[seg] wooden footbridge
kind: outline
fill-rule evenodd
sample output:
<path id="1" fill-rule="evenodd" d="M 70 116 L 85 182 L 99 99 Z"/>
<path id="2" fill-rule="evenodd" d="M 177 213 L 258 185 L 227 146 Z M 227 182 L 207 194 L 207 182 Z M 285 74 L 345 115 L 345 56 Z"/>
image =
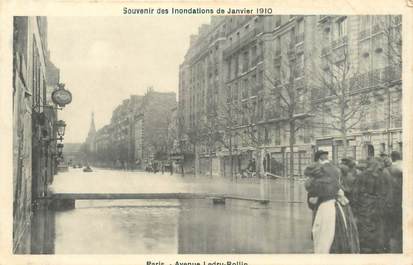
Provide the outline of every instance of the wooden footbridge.
<path id="1" fill-rule="evenodd" d="M 215 204 L 225 204 L 225 200 L 241 200 L 255 202 L 262 204 L 268 204 L 270 201 L 266 199 L 255 198 L 225 194 L 195 193 L 53 193 L 48 196 L 43 198 L 41 198 L 49 201 L 52 208 L 56 210 L 74 209 L 76 200 L 146 200 L 150 199 L 153 200 L 157 199 L 162 200 L 176 199 L 180 200 L 187 199 L 210 199 Z"/>

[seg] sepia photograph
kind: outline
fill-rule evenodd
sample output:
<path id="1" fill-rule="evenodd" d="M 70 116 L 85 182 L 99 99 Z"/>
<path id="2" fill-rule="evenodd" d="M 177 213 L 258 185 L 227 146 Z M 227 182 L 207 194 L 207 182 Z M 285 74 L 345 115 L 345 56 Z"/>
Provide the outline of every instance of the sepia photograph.
<path id="1" fill-rule="evenodd" d="M 210 15 L 206 14 L 196 15 L 179 14 L 166 16 L 134 15 L 135 11 L 125 8 L 126 16 L 12 16 L 12 151 L 13 161 L 12 254 L 364 254 L 403 253 L 403 163 L 402 14 L 365 15 L 325 14 Z"/>

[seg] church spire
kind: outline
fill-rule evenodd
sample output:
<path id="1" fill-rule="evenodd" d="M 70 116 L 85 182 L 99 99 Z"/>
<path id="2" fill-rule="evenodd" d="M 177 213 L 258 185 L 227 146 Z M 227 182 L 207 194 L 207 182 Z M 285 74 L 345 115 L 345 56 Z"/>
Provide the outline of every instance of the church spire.
<path id="1" fill-rule="evenodd" d="M 94 135 L 96 132 L 95 124 L 94 119 L 94 112 L 92 112 L 91 117 L 91 124 L 90 126 L 89 135 Z"/>

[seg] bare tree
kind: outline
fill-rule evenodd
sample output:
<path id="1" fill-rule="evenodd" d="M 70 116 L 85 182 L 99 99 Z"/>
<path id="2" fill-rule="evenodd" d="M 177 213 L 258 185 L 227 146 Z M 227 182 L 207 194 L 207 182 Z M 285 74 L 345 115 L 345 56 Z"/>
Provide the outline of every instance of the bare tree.
<path id="1" fill-rule="evenodd" d="M 182 118 L 181 114 L 178 114 L 177 121 L 177 125 L 176 132 L 175 130 L 176 135 L 175 139 L 177 140 L 177 146 L 180 154 L 184 156 L 180 163 L 181 174 L 184 175 L 184 169 L 185 153 L 186 149 L 187 151 L 186 145 L 188 137 L 189 138 L 187 134 L 185 132 L 185 126 L 183 116 Z"/>
<path id="2" fill-rule="evenodd" d="M 199 169 L 198 167 L 200 151 L 199 148 L 203 146 L 205 146 L 211 141 L 213 129 L 210 121 L 208 120 L 206 115 L 202 113 L 202 114 L 198 120 L 193 124 L 192 125 L 187 132 L 188 138 L 189 138 L 189 142 L 193 145 L 195 154 L 195 174 L 198 174 Z"/>
<path id="3" fill-rule="evenodd" d="M 200 119 L 197 126 L 198 132 L 198 143 L 202 144 L 206 148 L 208 153 L 209 165 L 209 174 L 212 178 L 212 162 L 213 162 L 212 158 L 215 151 L 216 143 L 220 141 L 221 136 L 219 132 L 219 128 L 217 122 L 218 122 L 216 110 L 215 109 Z"/>
<path id="4" fill-rule="evenodd" d="M 387 57 L 389 61 L 389 65 L 397 67 L 401 70 L 402 62 L 402 19 L 401 15 L 381 15 L 376 18 L 377 23 L 373 25 L 373 31 L 381 31 L 383 34 L 386 47 L 384 47 L 384 52 Z"/>
<path id="5" fill-rule="evenodd" d="M 294 176 L 294 144 L 295 146 L 298 131 L 305 128 L 308 122 L 308 118 L 311 117 L 310 109 L 306 107 L 308 92 L 305 82 L 301 82 L 300 78 L 304 72 L 304 66 L 303 61 L 299 61 L 295 52 L 295 43 L 293 39 L 289 44 L 287 52 L 279 50 L 274 57 L 278 62 L 277 71 L 264 73 L 264 79 L 271 89 L 271 95 L 267 100 L 266 104 L 270 106 L 272 115 L 268 118 L 269 122 L 278 123 L 279 126 L 286 126 L 285 130 L 289 133 L 289 174 L 291 178 Z"/>
<path id="6" fill-rule="evenodd" d="M 230 176 L 233 181 L 236 176 L 234 174 L 234 152 L 236 148 L 234 141 L 234 137 L 239 135 L 237 128 L 239 124 L 238 121 L 238 116 L 240 112 L 240 109 L 237 101 L 235 101 L 231 94 L 228 94 L 226 98 L 221 96 L 219 103 L 219 107 L 217 115 L 217 126 L 219 134 L 217 138 L 219 144 L 223 147 L 228 150 L 230 161 Z"/>
<path id="7" fill-rule="evenodd" d="M 262 178 L 263 164 L 262 148 L 265 143 L 264 138 L 262 134 L 261 127 L 257 122 L 258 121 L 257 108 L 257 102 L 254 98 L 253 100 L 241 103 L 241 110 L 240 112 L 242 116 L 241 119 L 242 119 L 241 132 L 240 134 L 243 144 L 251 147 L 255 150 L 256 168 L 256 175 Z"/>
<path id="8" fill-rule="evenodd" d="M 394 86 L 397 82 L 401 82 L 402 56 L 402 19 L 401 15 L 386 15 L 384 16 L 376 16 L 377 23 L 373 26 L 373 30 L 381 32 L 382 34 L 377 36 L 382 36 L 384 39 L 383 43 L 384 45 L 383 50 L 387 59 L 388 67 L 387 66 L 384 72 L 384 76 L 380 76 L 380 85 L 384 86 L 387 99 L 387 117 L 386 126 L 388 130 L 392 127 L 392 120 L 402 121 L 401 112 L 392 113 L 392 107 L 395 104 L 400 106 L 402 95 L 401 89 L 391 91 Z M 391 141 L 391 136 L 389 132 L 387 135 L 387 145 L 390 151 Z M 395 98 L 391 95 L 395 93 Z"/>
<path id="9" fill-rule="evenodd" d="M 334 51 L 327 55 L 323 56 L 321 69 L 314 67 L 315 71 L 312 74 L 314 87 L 312 89 L 312 105 L 313 111 L 316 116 L 312 122 L 315 126 L 319 126 L 339 133 L 343 142 L 343 155 L 346 156 L 348 151 L 348 133 L 357 127 L 365 116 L 369 101 L 367 92 L 360 91 L 363 88 L 361 80 L 356 75 L 357 72 L 352 65 L 347 52 L 347 47 L 340 50 Z"/>

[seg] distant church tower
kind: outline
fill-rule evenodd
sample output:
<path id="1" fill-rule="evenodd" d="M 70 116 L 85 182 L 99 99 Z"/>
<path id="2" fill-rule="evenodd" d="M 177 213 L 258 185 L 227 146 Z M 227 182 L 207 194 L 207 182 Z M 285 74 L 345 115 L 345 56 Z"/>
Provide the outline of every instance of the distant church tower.
<path id="1" fill-rule="evenodd" d="M 91 117 L 91 123 L 87 138 L 86 137 L 86 142 L 88 146 L 90 152 L 96 152 L 96 144 L 95 139 L 96 135 L 96 131 L 94 119 L 94 112 L 92 112 Z"/>

